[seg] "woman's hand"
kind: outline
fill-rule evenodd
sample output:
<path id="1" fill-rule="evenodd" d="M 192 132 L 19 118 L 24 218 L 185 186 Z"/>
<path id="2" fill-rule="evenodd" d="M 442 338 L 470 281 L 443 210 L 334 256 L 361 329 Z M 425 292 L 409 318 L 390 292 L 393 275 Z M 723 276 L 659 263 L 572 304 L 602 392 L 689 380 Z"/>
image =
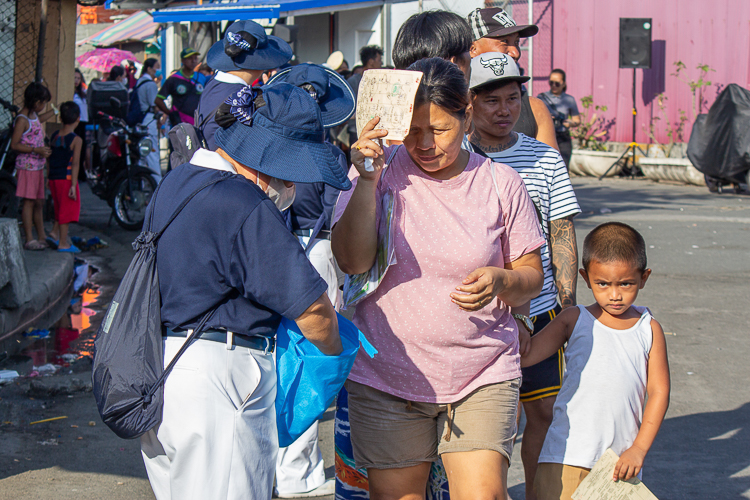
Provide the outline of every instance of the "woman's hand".
<path id="1" fill-rule="evenodd" d="M 495 297 L 505 289 L 504 276 L 506 270 L 496 267 L 482 267 L 471 272 L 463 281 L 461 286 L 456 287 L 457 292 L 451 293 L 451 301 L 466 311 L 477 311 L 483 308 L 492 302 Z"/>
<path id="2" fill-rule="evenodd" d="M 622 480 L 626 481 L 637 475 L 642 468 L 644 460 L 647 452 L 639 448 L 634 445 L 624 452 L 623 452 L 614 468 L 613 477 L 614 481 Z"/>
<path id="3" fill-rule="evenodd" d="M 375 126 L 379 123 L 380 117 L 375 117 L 366 124 L 359 139 L 351 146 L 351 159 L 353 164 L 359 173 L 362 180 L 377 181 L 384 167 L 384 152 L 381 146 L 375 141 L 388 135 L 388 130 L 374 130 Z M 373 160 L 373 171 L 367 171 L 365 168 L 365 158 L 369 158 Z"/>

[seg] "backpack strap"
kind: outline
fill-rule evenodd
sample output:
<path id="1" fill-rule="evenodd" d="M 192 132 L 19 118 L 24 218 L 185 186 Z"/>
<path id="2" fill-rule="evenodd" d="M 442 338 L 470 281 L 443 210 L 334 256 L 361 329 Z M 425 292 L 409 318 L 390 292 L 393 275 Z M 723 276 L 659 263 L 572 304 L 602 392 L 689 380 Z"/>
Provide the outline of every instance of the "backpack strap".
<path id="1" fill-rule="evenodd" d="M 212 179 L 201 186 L 185 199 L 182 202 L 173 213 L 166 223 L 155 235 L 153 241 L 158 241 L 162 234 L 191 200 L 202 190 L 210 186 L 226 179 L 232 175 L 230 172 L 225 172 L 218 178 Z M 152 209 L 151 217 L 149 223 L 149 230 L 153 221 L 153 214 L 155 207 L 155 201 L 154 204 L 154 209 Z M 156 196 L 155 192 L 154 199 Z"/>

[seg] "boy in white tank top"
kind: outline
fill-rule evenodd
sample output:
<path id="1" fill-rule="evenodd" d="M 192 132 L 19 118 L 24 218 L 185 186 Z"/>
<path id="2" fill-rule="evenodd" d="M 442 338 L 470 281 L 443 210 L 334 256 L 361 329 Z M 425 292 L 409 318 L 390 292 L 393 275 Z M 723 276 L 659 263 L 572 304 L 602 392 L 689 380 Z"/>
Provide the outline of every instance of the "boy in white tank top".
<path id="1" fill-rule="evenodd" d="M 646 308 L 633 305 L 652 271 L 647 268 L 645 242 L 638 232 L 626 224 L 610 221 L 595 228 L 584 240 L 581 274 L 596 299 L 593 305 L 566 308 L 546 327 L 532 338 L 531 348 L 521 361 L 522 367 L 533 365 L 547 358 L 567 342 L 565 353 L 566 367 L 561 389 L 554 407 L 553 418 L 540 455 L 534 486 L 539 500 L 569 500 L 572 494 L 608 447 L 620 456 L 613 472 L 613 480 L 627 480 L 640 474 L 644 459 L 658 432 L 669 404 L 670 380 L 665 338 L 662 328 Z M 649 402 L 643 406 L 646 394 Z"/>

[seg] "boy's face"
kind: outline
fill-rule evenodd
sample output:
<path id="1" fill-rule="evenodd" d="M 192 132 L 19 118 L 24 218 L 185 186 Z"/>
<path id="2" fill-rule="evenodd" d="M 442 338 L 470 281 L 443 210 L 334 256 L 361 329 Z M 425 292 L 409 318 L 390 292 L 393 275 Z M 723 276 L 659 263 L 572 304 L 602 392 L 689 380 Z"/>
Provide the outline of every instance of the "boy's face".
<path id="1" fill-rule="evenodd" d="M 641 272 L 630 262 L 619 261 L 603 263 L 593 260 L 589 265 L 587 270 L 581 268 L 580 273 L 591 290 L 597 303 L 604 311 L 613 316 L 618 316 L 624 313 L 634 304 L 639 290 L 643 288 L 651 272 L 650 268 Z"/>

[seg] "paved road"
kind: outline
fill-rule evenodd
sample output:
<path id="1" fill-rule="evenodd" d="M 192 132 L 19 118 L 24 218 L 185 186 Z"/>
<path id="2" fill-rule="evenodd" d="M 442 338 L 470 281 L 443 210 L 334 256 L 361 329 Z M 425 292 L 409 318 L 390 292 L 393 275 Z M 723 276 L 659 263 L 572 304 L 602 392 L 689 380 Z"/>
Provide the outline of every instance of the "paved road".
<path id="1" fill-rule="evenodd" d="M 573 181 L 584 212 L 576 221 L 579 243 L 594 226 L 610 219 L 627 222 L 640 230 L 646 239 L 652 276 L 639 298 L 639 304 L 648 305 L 666 330 L 672 376 L 672 402 L 664 425 L 646 462 L 644 481 L 661 500 L 699 499 L 750 499 L 750 396 L 747 382 L 750 378 L 750 214 L 750 196 L 712 195 L 702 188 L 637 180 L 609 179 L 601 182 L 581 177 Z M 14 423 L 0 426 L 0 499 L 152 499 L 136 442 L 119 440 L 100 423 L 90 393 L 32 400 L 7 388 L 0 389 L 1 406 L 1 418 Z M 84 189 L 84 213 L 77 232 L 84 236 L 100 234 L 111 246 L 88 257 L 103 270 L 98 279 L 105 289 L 112 289 L 133 255 L 128 245 L 136 235 L 114 226 L 107 227 L 108 208 Z M 329 476 L 333 475 L 332 412 L 327 413 L 321 425 L 321 439 Z M 523 499 L 523 478 L 517 444 L 509 476 L 510 494 L 514 500 Z M 70 419 L 28 428 L 28 420 L 66 414 Z M 592 303 L 590 293 L 579 279 L 579 302 Z M 38 444 L 50 438 L 59 439 L 57 447 Z M 97 421 L 96 427 L 88 427 L 87 421 Z"/>

